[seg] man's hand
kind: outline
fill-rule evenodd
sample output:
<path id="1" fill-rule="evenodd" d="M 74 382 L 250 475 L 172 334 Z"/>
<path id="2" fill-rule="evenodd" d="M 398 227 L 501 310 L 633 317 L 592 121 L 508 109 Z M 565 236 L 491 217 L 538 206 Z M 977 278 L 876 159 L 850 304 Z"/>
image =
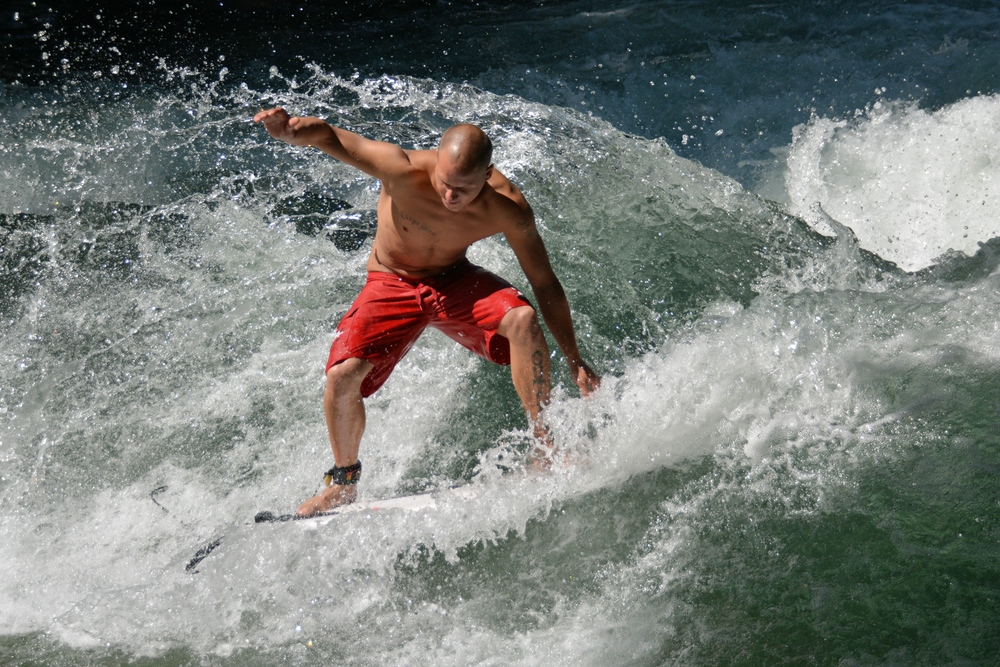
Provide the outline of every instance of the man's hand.
<path id="1" fill-rule="evenodd" d="M 274 138 L 296 146 L 314 145 L 322 137 L 324 132 L 329 132 L 329 126 L 322 120 L 315 118 L 308 118 L 292 117 L 281 107 L 262 111 L 254 115 L 253 122 L 262 123 L 270 135 Z"/>
<path id="2" fill-rule="evenodd" d="M 584 361 L 580 360 L 576 362 L 568 361 L 571 375 L 581 392 L 582 396 L 586 397 L 590 395 L 598 389 L 600 384 L 600 378 Z"/>

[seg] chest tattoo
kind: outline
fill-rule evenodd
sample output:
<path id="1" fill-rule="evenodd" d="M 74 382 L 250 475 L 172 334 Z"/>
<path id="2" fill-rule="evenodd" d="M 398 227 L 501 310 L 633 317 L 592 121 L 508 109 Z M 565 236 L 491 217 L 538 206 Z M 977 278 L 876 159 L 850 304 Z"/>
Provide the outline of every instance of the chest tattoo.
<path id="1" fill-rule="evenodd" d="M 437 232 L 424 223 L 399 209 L 400 217 L 414 225 L 415 227 L 424 232 L 433 236 L 437 236 Z"/>

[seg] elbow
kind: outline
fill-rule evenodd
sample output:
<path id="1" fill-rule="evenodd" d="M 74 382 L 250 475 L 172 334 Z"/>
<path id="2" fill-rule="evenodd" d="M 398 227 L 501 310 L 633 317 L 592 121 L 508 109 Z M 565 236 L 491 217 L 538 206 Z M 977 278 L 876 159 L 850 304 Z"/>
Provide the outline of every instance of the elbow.
<path id="1" fill-rule="evenodd" d="M 565 300 L 565 292 L 560 282 L 554 277 L 550 280 L 532 283 L 532 289 L 540 304 L 545 304 Z"/>

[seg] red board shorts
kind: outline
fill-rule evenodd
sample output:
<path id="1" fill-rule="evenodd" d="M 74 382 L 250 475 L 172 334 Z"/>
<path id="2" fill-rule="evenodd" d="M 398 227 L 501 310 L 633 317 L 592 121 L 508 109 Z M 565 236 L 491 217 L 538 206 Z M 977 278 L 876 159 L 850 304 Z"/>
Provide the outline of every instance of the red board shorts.
<path id="1" fill-rule="evenodd" d="M 509 341 L 496 333 L 502 319 L 511 309 L 530 304 L 518 290 L 502 279 L 465 259 L 442 274 L 420 279 L 408 279 L 388 272 L 369 272 L 365 285 L 337 328 L 326 369 L 350 358 L 365 359 L 374 365 L 362 384 L 361 393 L 367 398 L 385 383 L 395 366 L 406 354 L 427 326 L 437 329 L 474 353 L 501 365 L 510 365 Z"/>

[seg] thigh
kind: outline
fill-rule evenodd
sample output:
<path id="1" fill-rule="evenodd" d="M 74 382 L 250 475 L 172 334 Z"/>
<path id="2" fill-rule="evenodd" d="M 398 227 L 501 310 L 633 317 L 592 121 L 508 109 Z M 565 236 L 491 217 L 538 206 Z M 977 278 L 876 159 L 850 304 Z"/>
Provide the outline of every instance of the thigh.
<path id="1" fill-rule="evenodd" d="M 366 397 L 379 388 L 386 380 L 394 367 L 409 350 L 427 325 L 429 318 L 423 311 L 417 292 L 413 286 L 402 280 L 369 280 L 338 326 L 327 363 L 327 371 L 333 366 L 348 359 L 362 359 L 371 363 L 373 367 L 362 388 L 362 392 Z"/>
<path id="2" fill-rule="evenodd" d="M 431 325 L 476 354 L 501 364 L 509 364 L 509 343 L 496 332 L 505 315 L 512 309 L 530 304 L 524 296 L 508 282 L 481 267 L 472 266 L 447 284 L 439 286 L 439 305 Z"/>

